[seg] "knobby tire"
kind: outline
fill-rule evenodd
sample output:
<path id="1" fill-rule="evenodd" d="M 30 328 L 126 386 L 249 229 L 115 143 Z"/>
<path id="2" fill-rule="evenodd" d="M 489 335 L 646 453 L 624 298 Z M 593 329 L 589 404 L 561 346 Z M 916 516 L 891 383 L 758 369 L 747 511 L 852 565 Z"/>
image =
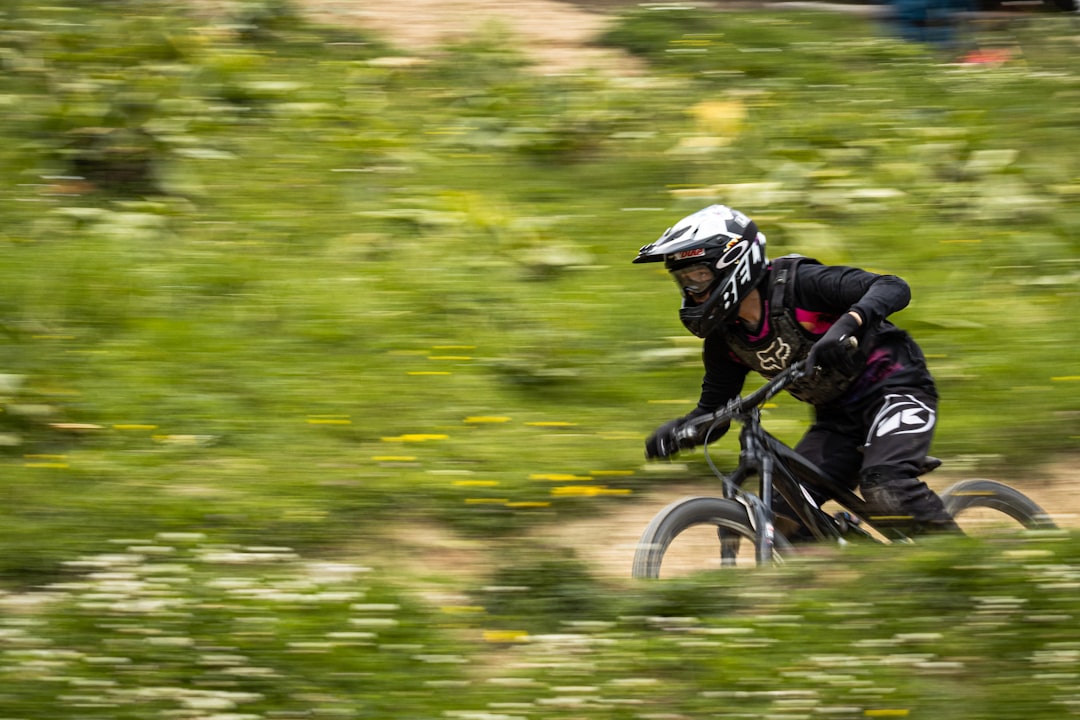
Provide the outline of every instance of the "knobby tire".
<path id="1" fill-rule="evenodd" d="M 948 512 L 962 520 L 964 511 L 975 508 L 985 508 L 998 511 L 1010 517 L 1027 529 L 1052 529 L 1057 526 L 1043 508 L 1022 493 L 1002 483 L 986 479 L 969 479 L 960 481 L 943 491 L 940 495 Z"/>
<path id="2" fill-rule="evenodd" d="M 674 540 L 689 528 L 701 525 L 709 525 L 735 533 L 753 546 L 756 542 L 756 533 L 750 521 L 746 507 L 733 500 L 709 497 L 688 497 L 671 503 L 656 515 L 641 536 L 635 553 L 632 573 L 634 578 L 658 578 L 665 554 Z M 781 550 L 788 543 L 778 534 L 774 542 Z M 718 555 L 720 551 L 720 541 L 718 537 L 716 544 Z"/>
<path id="3" fill-rule="evenodd" d="M 709 497 L 689 497 L 672 502 L 655 516 L 643 533 L 638 543 L 633 562 L 633 578 L 659 578 L 665 555 L 673 541 L 690 528 L 701 525 L 709 525 L 730 531 L 753 545 L 756 543 L 756 534 L 745 506 L 733 500 Z M 965 511 L 981 508 L 993 510 L 1011 518 L 1024 528 L 1035 530 L 1055 529 L 1056 525 L 1043 508 L 1022 493 L 1000 482 L 984 479 L 971 479 L 958 482 L 939 494 L 947 510 L 962 521 Z M 777 558 L 791 545 L 777 533 L 774 553 Z M 721 543 L 717 538 L 717 553 Z"/>

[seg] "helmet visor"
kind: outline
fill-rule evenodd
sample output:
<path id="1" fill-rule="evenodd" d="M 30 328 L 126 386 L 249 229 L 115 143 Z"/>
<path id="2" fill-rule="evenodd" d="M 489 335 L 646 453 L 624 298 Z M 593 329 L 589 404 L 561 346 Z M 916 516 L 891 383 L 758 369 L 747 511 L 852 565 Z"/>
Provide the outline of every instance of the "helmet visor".
<path id="1" fill-rule="evenodd" d="M 717 277 L 710 263 L 697 263 L 670 271 L 673 278 L 682 290 L 692 295 L 700 295 L 706 293 L 713 284 Z"/>

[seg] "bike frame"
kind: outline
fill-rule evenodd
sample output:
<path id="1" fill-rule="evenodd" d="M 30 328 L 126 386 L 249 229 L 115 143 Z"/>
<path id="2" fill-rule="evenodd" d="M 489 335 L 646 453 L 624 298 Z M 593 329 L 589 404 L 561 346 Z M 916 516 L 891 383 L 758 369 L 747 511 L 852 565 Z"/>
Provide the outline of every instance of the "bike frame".
<path id="1" fill-rule="evenodd" d="M 733 398 L 721 410 L 692 418 L 675 430 L 674 441 L 681 450 L 703 445 L 709 467 L 722 483 L 722 497 L 687 497 L 672 502 L 654 517 L 640 538 L 634 556 L 633 577 L 661 577 L 661 565 L 673 542 L 691 528 L 704 525 L 714 527 L 718 535 L 722 566 L 737 565 L 741 540 L 754 541 L 757 565 L 771 564 L 790 549 L 785 527 L 772 509 L 774 498 L 786 501 L 782 518 L 787 520 L 789 512 L 808 530 L 809 539 L 845 544 L 849 538 L 874 542 L 887 541 L 911 542 L 920 529 L 912 517 L 883 514 L 876 506 L 861 499 L 846 482 L 850 478 L 833 478 L 762 427 L 762 408 L 768 400 L 810 372 L 801 360 L 767 381 L 762 387 L 744 397 Z M 945 510 L 954 517 L 968 509 L 991 510 L 1027 529 L 1043 530 L 1057 527 L 1042 507 L 1015 489 L 990 479 L 959 480 L 940 494 Z M 726 474 L 718 469 L 709 452 L 709 445 L 733 422 L 740 423 L 740 456 L 734 471 Z M 921 476 L 939 466 L 942 461 L 927 455 L 918 471 Z M 836 502 L 845 512 L 826 511 L 821 505 Z M 748 482 L 755 477 L 761 481 L 758 492 Z"/>
<path id="2" fill-rule="evenodd" d="M 706 432 L 704 450 L 711 469 L 723 482 L 723 497 L 744 504 L 756 533 L 756 559 L 759 564 L 771 563 L 776 545 L 775 514 L 772 510 L 774 494 L 778 493 L 817 540 L 841 541 L 848 535 L 869 536 L 866 531 L 853 525 L 847 526 L 821 508 L 809 490 L 837 503 L 852 515 L 892 540 L 906 539 L 904 534 L 881 519 L 876 523 L 866 502 L 764 429 L 761 424 L 761 405 L 806 373 L 802 362 L 795 364 L 746 397 L 735 399 L 720 411 L 690 421 L 686 436 L 705 425 L 716 426 L 725 422 L 734 421 L 741 423 L 739 465 L 727 476 L 716 467 L 708 453 L 709 438 Z M 738 540 L 728 531 L 720 529 L 722 562 L 733 563 Z M 761 480 L 758 494 L 742 488 L 753 475 Z"/>

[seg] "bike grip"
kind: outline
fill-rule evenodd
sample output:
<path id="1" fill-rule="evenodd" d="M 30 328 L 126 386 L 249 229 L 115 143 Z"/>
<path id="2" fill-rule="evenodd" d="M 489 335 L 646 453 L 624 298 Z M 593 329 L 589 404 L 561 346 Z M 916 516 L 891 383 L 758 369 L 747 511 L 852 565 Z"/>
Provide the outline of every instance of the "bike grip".
<path id="1" fill-rule="evenodd" d="M 696 436 L 696 431 L 695 426 L 690 423 L 685 423 L 676 430 L 674 434 L 677 442 L 679 445 L 683 441 L 688 440 Z"/>

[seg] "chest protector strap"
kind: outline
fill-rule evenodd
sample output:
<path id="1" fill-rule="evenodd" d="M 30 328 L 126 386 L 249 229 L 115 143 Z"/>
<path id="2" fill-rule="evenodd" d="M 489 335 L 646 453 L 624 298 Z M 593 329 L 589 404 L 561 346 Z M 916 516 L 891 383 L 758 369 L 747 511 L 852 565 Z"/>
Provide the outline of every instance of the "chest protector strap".
<path id="1" fill-rule="evenodd" d="M 751 343 L 735 325 L 725 326 L 725 338 L 732 352 L 752 369 L 767 377 L 772 377 L 788 367 L 791 363 L 806 357 L 818 337 L 799 324 L 795 314 L 794 283 L 797 268 L 803 263 L 819 264 L 815 260 L 797 255 L 788 255 L 776 259 L 773 263 L 767 287 L 763 289 L 763 294 L 768 300 L 768 331 L 765 336 Z M 825 404 L 841 396 L 858 374 L 846 375 L 831 369 L 826 369 L 809 378 L 805 378 L 789 386 L 788 391 L 796 398 L 815 405 Z"/>

